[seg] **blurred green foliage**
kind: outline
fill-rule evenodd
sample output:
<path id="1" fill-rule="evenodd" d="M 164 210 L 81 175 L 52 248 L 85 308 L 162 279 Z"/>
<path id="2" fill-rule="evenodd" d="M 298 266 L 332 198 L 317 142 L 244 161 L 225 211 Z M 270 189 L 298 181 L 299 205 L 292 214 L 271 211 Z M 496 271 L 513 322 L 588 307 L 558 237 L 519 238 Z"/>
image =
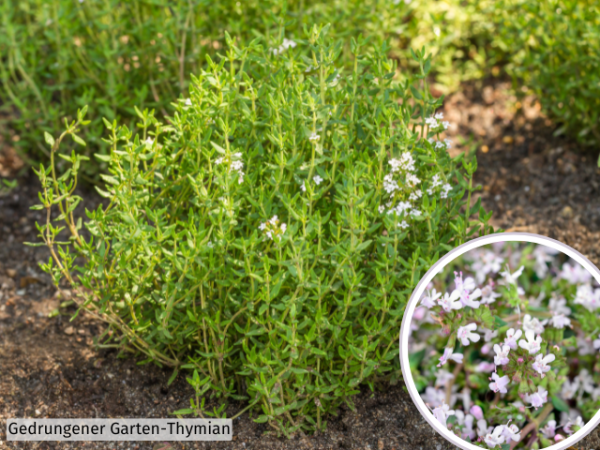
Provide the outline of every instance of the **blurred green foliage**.
<path id="1" fill-rule="evenodd" d="M 545 112 L 560 124 L 556 134 L 568 133 L 585 145 L 598 145 L 600 138 L 599 114 L 600 110 L 600 4 L 595 0 L 554 0 L 548 1 L 526 0 L 500 0 L 495 6 L 498 34 L 496 42 L 500 50 L 512 54 L 506 71 L 513 77 L 515 87 L 519 88 L 524 84 L 535 93 Z"/>

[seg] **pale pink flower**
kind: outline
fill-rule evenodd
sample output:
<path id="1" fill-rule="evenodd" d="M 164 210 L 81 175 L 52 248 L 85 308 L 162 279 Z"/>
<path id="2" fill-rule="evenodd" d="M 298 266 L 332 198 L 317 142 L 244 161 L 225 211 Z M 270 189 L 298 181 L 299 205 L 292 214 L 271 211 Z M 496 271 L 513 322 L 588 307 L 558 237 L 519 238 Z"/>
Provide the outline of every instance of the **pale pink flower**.
<path id="1" fill-rule="evenodd" d="M 509 360 L 508 355 L 510 351 L 510 346 L 506 345 L 501 346 L 497 344 L 494 345 L 494 350 L 496 354 L 494 358 L 494 362 L 497 366 L 501 366 L 509 363 Z"/>
<path id="2" fill-rule="evenodd" d="M 521 329 L 516 331 L 512 328 L 507 331 L 507 336 L 505 339 L 504 343 L 514 350 L 517 349 L 517 340 L 521 337 L 522 333 Z"/>
<path id="3" fill-rule="evenodd" d="M 436 305 L 436 301 L 440 298 L 442 294 L 436 291 L 436 289 L 432 289 L 432 290 L 427 292 L 427 295 L 424 295 L 421 299 L 421 305 L 425 306 L 427 308 L 431 308 L 435 306 Z"/>
<path id="4" fill-rule="evenodd" d="M 506 442 L 509 443 L 511 439 L 512 441 L 517 442 L 520 440 L 521 436 L 519 429 L 516 424 L 513 424 L 509 426 L 508 425 L 504 426 L 503 432 L 502 433 L 505 438 Z"/>
<path id="5" fill-rule="evenodd" d="M 445 427 L 447 427 L 447 426 L 446 422 L 448 417 L 455 414 L 454 410 L 450 410 L 450 406 L 445 403 L 441 404 L 443 405 L 437 407 L 433 409 L 433 414 L 438 421 Z"/>
<path id="6" fill-rule="evenodd" d="M 563 314 L 554 314 L 551 319 L 552 325 L 556 328 L 562 329 L 566 326 L 571 328 L 571 320 Z"/>
<path id="7" fill-rule="evenodd" d="M 462 304 L 459 299 L 459 294 L 455 291 L 451 294 L 445 293 L 443 297 L 437 300 L 439 304 L 445 312 L 449 312 L 453 310 L 461 309 L 463 305 Z"/>
<path id="8" fill-rule="evenodd" d="M 444 353 L 439 359 L 440 363 L 436 366 L 440 367 L 446 364 L 448 360 L 452 360 L 458 363 L 462 363 L 463 361 L 463 356 L 465 355 L 458 353 L 452 353 L 453 349 L 449 348 L 445 348 Z"/>
<path id="9" fill-rule="evenodd" d="M 487 444 L 489 448 L 495 448 L 496 446 L 500 446 L 505 443 L 505 438 L 503 435 L 504 425 L 500 425 L 495 428 L 492 433 L 487 433 L 483 441 Z"/>
<path id="10" fill-rule="evenodd" d="M 556 426 L 557 424 L 555 420 L 549 420 L 545 427 L 541 428 L 541 432 L 543 433 L 546 438 L 550 439 L 554 437 L 556 433 Z"/>
<path id="11" fill-rule="evenodd" d="M 474 332 L 477 328 L 477 326 L 474 322 L 465 326 L 459 327 L 457 334 L 458 339 L 459 339 L 464 347 L 470 344 L 470 342 L 477 342 L 480 340 L 480 336 Z"/>
<path id="12" fill-rule="evenodd" d="M 549 364 L 555 360 L 555 354 L 549 354 L 545 356 L 538 354 L 533 364 L 532 363 L 532 368 L 540 374 L 543 379 L 546 373 L 551 369 Z"/>
<path id="13" fill-rule="evenodd" d="M 507 393 L 507 387 L 509 383 L 509 376 L 505 375 L 501 377 L 496 373 L 492 373 L 492 378 L 494 381 L 489 384 L 489 388 L 494 392 Z"/>
<path id="14" fill-rule="evenodd" d="M 524 396 L 525 401 L 529 402 L 536 409 L 540 407 L 548 401 L 547 394 L 549 393 L 545 389 L 538 385 L 538 391 L 532 394 L 528 394 Z"/>
<path id="15" fill-rule="evenodd" d="M 543 333 L 545 329 L 544 326 L 547 322 L 547 320 L 541 321 L 537 318 L 532 318 L 532 315 L 526 314 L 523 318 L 523 330 L 526 332 L 530 330 L 534 332 L 535 334 L 539 334 Z"/>
<path id="16" fill-rule="evenodd" d="M 518 270 L 512 273 L 510 271 L 508 267 L 507 267 L 505 271 L 501 272 L 500 275 L 503 276 L 505 284 L 507 285 L 512 284 L 517 284 L 517 279 L 521 276 L 525 266 L 521 266 Z"/>

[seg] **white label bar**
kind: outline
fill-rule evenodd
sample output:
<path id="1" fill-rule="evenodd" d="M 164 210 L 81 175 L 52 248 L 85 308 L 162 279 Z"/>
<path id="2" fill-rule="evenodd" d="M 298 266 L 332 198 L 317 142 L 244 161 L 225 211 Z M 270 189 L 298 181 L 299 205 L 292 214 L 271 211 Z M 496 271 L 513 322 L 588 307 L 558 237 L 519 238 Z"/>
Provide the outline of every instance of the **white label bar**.
<path id="1" fill-rule="evenodd" d="M 7 419 L 7 441 L 13 441 L 228 441 L 232 440 L 232 419 L 181 419 L 172 419 Z"/>

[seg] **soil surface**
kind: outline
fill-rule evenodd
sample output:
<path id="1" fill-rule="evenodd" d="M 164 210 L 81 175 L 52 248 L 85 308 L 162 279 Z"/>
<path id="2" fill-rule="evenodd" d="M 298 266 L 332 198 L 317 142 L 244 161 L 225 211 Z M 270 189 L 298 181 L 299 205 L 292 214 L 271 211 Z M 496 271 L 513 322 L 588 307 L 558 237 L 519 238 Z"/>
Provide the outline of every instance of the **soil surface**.
<path id="1" fill-rule="evenodd" d="M 37 265 L 48 260 L 48 251 L 43 247 L 25 247 L 23 241 L 37 241 L 35 223 L 42 220 L 42 213 L 28 208 L 37 202 L 38 182 L 32 175 L 18 177 L 19 185 L 11 192 L 0 196 L 0 449 L 192 449 L 294 449 L 447 450 L 455 448 L 434 432 L 417 411 L 402 384 L 386 388 L 384 392 L 365 391 L 356 397 L 356 412 L 345 407 L 329 419 L 327 432 L 310 436 L 298 434 L 290 440 L 267 434 L 267 426 L 253 422 L 246 413 L 234 420 L 234 441 L 221 443 L 79 442 L 6 442 L 6 419 L 15 417 L 84 418 L 129 417 L 167 418 L 170 412 L 188 406 L 192 391 L 181 374 L 171 386 L 166 385 L 171 373 L 154 366 L 140 366 L 131 358 L 118 359 L 116 353 L 93 348 L 93 337 L 101 331 L 103 325 L 82 314 L 71 322 L 73 306 L 59 306 L 69 301 L 68 290 L 62 299 L 48 277 Z M 550 236 L 574 247 L 596 264 L 600 264 L 600 176 L 596 162 L 597 154 L 584 151 L 566 138 L 552 136 L 556 126 L 540 114 L 539 104 L 531 96 L 518 101 L 510 93 L 508 84 L 495 80 L 481 89 L 467 83 L 462 91 L 448 98 L 444 108 L 445 118 L 454 124 L 447 133 L 455 142 L 453 151 L 475 151 L 479 162 L 476 181 L 481 187 L 480 195 L 486 209 L 495 211 L 492 222 L 495 227 L 513 231 L 526 231 Z M 10 140 L 0 144 L 0 176 L 14 176 L 21 171 L 22 164 L 11 149 Z M 579 450 L 600 449 L 600 436 L 598 429 L 575 446 Z M 89 208 L 99 202 L 94 193 L 83 193 Z M 228 415 L 233 416 L 242 405 L 230 405 Z M 47 317 L 58 308 L 59 315 Z"/>

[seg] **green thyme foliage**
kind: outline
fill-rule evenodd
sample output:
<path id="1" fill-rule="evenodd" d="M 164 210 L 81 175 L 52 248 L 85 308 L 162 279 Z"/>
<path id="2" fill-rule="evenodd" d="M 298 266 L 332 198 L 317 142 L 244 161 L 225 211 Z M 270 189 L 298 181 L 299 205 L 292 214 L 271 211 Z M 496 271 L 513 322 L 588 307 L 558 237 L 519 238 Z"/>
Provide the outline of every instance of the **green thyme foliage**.
<path id="1" fill-rule="evenodd" d="M 500 51 L 496 43 L 495 23 L 493 19 L 494 3 L 488 0 L 441 0 L 437 1 L 421 0 L 412 0 L 408 5 L 410 13 L 406 31 L 399 39 L 411 39 L 405 45 L 415 49 L 426 45 L 434 57 L 435 64 L 433 70 L 434 87 L 445 94 L 458 90 L 461 82 L 469 80 L 478 80 L 490 75 L 498 76 L 500 69 L 496 66 L 504 61 L 505 53 Z M 408 51 L 397 55 L 402 60 L 410 57 Z"/>
<path id="2" fill-rule="evenodd" d="M 77 109 L 89 104 L 88 118 L 91 122 L 86 129 L 89 156 L 99 149 L 106 153 L 107 149 L 101 138 L 105 130 L 102 117 L 134 127 L 136 114 L 133 107 L 155 109 L 161 117 L 165 116 L 172 100 L 189 91 L 190 73 L 198 73 L 205 65 L 207 54 L 214 55 L 225 45 L 225 29 L 242 44 L 262 34 L 269 40 L 280 40 L 281 27 L 286 24 L 290 40 L 302 33 L 304 25 L 336 23 L 335 32 L 341 36 L 356 36 L 363 32 L 375 38 L 382 38 L 400 32 L 407 5 L 378 0 L 298 1 L 274 0 L 219 1 L 203 0 L 185 1 L 157 0 L 153 1 L 89 0 L 8 0 L 0 5 L 0 99 L 7 116 L 7 127 L 20 136 L 16 149 L 32 160 L 45 159 L 49 152 L 41 144 L 44 132 L 61 133 L 63 117 L 75 118 Z M 84 163 L 82 175 L 94 180 L 101 165 Z"/>
<path id="3" fill-rule="evenodd" d="M 584 144 L 597 146 L 600 141 L 599 113 L 600 107 L 600 5 L 594 0 L 557 0 L 540 2 L 527 0 L 503 0 L 496 3 L 498 22 L 499 41 L 506 51 L 510 50 L 514 55 L 507 69 L 519 85 L 523 83 L 534 91 L 544 110 L 561 125 L 557 132 L 571 134 Z"/>
<path id="4" fill-rule="evenodd" d="M 414 54 L 422 73 L 413 81 L 402 76 L 388 57 L 386 43 L 366 52 L 362 37 L 349 43 L 355 61 L 349 68 L 340 60 L 345 43 L 331 41 L 315 26 L 306 39 L 271 47 L 260 38 L 241 48 L 230 39 L 225 57 L 208 61 L 208 67 L 193 79 L 190 98 L 177 100 L 171 124 L 165 125 L 148 111 L 138 112 L 138 133 L 108 121 L 110 155 L 95 155 L 109 166 L 101 192 L 111 203 L 88 213 L 85 225 L 76 222 L 71 212 L 78 200 L 72 193 L 80 157 L 59 155 L 73 162 L 72 170 L 58 178 L 50 168 L 41 168 L 43 208 L 65 211 L 54 221 L 63 222 L 73 236 L 69 242 L 57 242 L 58 224 L 40 225 L 41 236 L 56 257 L 44 266 L 58 282 L 65 277 L 72 283 L 89 310 L 107 320 L 115 333 L 105 336 L 104 344 L 144 354 L 148 360 L 194 373 L 189 380 L 199 393 L 187 413 L 202 411 L 205 395 L 246 400 L 255 418 L 282 432 L 325 427 L 327 414 L 358 392 L 361 386 L 399 379 L 398 342 L 401 319 L 408 296 L 425 271 L 444 253 L 473 236 L 489 233 L 488 216 L 477 203 L 469 206 L 476 163 L 460 156 L 452 160 L 437 138 L 441 127 L 425 124 L 440 103 L 430 97 L 426 80 L 432 61 L 421 52 Z M 397 215 L 386 210 L 406 204 L 409 193 L 414 194 L 413 208 L 421 213 Z M 413 160 L 412 173 L 391 172 L 390 162 Z M 384 189 L 389 171 L 397 182 L 393 197 Z M 92 234 L 89 240 L 82 238 L 81 226 Z M 411 186 L 418 177 L 421 197 Z"/>

